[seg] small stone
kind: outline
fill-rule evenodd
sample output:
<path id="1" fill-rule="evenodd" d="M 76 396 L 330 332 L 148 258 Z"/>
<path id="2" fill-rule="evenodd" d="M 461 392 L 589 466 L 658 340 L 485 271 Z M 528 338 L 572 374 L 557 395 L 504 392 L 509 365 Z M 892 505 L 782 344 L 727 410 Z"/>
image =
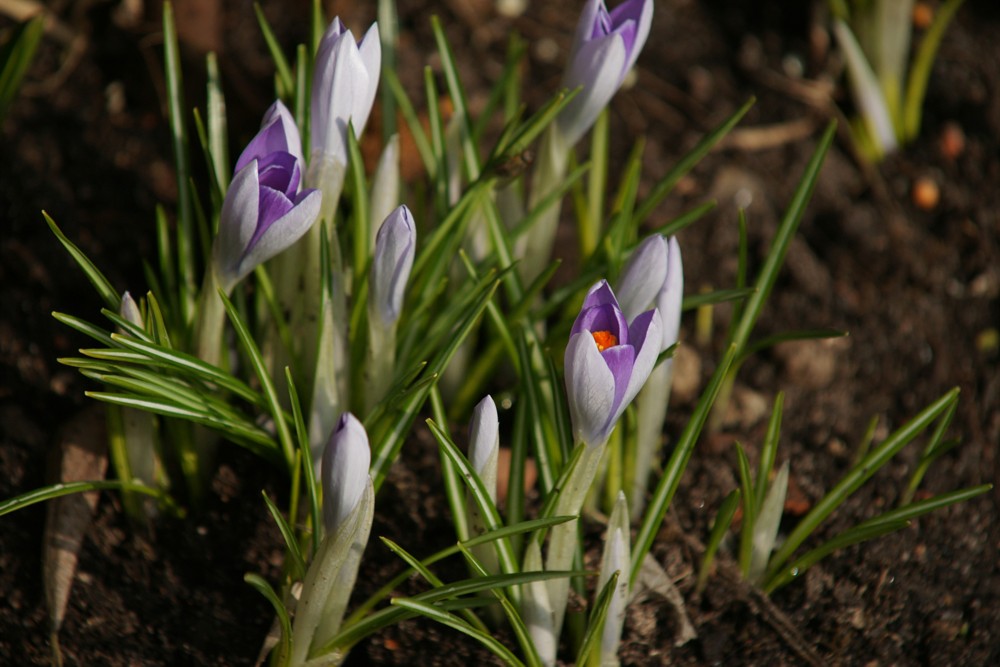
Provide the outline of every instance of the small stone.
<path id="1" fill-rule="evenodd" d="M 683 404 L 690 403 L 696 399 L 701 385 L 701 376 L 702 366 L 700 356 L 689 346 L 681 344 L 677 349 L 674 356 L 673 371 L 673 379 L 671 391 L 671 402 Z"/>
<path id="2" fill-rule="evenodd" d="M 921 1 L 914 4 L 912 12 L 912 18 L 913 26 L 919 30 L 925 30 L 930 27 L 934 20 L 934 9 L 926 2 Z"/>
<path id="3" fill-rule="evenodd" d="M 940 200 L 940 189 L 936 182 L 930 177 L 923 176 L 918 178 L 914 183 L 911 193 L 912 200 L 917 207 L 925 211 L 930 211 L 937 207 Z"/>
<path id="4" fill-rule="evenodd" d="M 953 160 L 959 157 L 964 151 L 966 143 L 965 134 L 960 124 L 953 122 L 946 122 L 942 129 L 939 139 L 939 150 L 944 159 Z"/>

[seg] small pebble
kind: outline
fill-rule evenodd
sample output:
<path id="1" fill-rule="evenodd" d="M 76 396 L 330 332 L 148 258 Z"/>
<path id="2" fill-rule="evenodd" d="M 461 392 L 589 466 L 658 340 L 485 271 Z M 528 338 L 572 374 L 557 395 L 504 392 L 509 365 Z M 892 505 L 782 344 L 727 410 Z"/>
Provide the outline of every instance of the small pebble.
<path id="1" fill-rule="evenodd" d="M 944 158 L 950 160 L 955 160 L 964 152 L 966 140 L 962 126 L 955 122 L 948 122 L 943 126 L 939 140 L 939 151 Z"/>
<path id="2" fill-rule="evenodd" d="M 925 211 L 930 211 L 936 208 L 940 200 L 940 190 L 936 182 L 929 177 L 920 177 L 914 182 L 911 194 L 914 204 L 919 208 Z"/>
<path id="3" fill-rule="evenodd" d="M 918 2 L 914 4 L 912 15 L 912 21 L 915 28 L 919 30 L 926 30 L 933 23 L 934 17 L 934 10 L 927 2 Z"/>

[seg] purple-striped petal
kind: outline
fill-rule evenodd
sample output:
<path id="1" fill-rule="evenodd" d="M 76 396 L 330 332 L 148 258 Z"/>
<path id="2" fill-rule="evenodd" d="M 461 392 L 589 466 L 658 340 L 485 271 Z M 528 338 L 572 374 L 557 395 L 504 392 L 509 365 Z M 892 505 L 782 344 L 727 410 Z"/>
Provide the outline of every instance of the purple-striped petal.
<path id="1" fill-rule="evenodd" d="M 598 350 L 590 333 L 585 331 L 571 336 L 565 352 L 565 378 L 570 414 L 576 440 L 595 446 L 603 444 L 606 439 L 604 435 L 614 407 L 615 377 L 606 360 Z"/>

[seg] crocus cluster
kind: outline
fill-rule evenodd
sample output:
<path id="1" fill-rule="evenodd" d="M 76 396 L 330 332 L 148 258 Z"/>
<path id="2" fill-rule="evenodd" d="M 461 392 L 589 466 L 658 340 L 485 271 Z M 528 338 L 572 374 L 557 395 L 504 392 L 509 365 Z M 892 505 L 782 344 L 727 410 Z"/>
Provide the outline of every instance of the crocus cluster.
<path id="1" fill-rule="evenodd" d="M 301 188 L 303 167 L 300 135 L 291 115 L 281 101 L 276 101 L 266 113 L 260 131 L 243 151 L 236 163 L 235 174 L 226 194 L 221 213 L 218 236 L 215 242 L 213 260 L 220 285 L 227 293 L 257 266 L 289 247 L 305 234 L 316 220 L 319 213 L 322 195 L 318 190 Z"/>
<path id="2" fill-rule="evenodd" d="M 656 310 L 649 310 L 637 316 L 629 323 L 608 283 L 602 280 L 591 289 L 573 326 L 565 354 L 565 380 L 575 439 L 593 446 L 604 445 L 618 419 L 641 388 L 655 365 L 662 342 L 662 327 Z"/>

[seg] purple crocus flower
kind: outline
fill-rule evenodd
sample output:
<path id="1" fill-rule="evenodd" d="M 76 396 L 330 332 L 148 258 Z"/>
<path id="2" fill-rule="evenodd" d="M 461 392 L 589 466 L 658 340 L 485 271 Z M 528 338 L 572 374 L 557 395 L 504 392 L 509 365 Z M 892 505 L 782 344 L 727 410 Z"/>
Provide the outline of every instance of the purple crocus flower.
<path id="1" fill-rule="evenodd" d="M 311 161 L 319 154 L 342 165 L 347 163 L 347 129 L 349 120 L 353 123 L 355 135 L 359 136 L 365 126 L 373 104 L 378 84 L 381 62 L 381 49 L 377 24 L 373 24 L 360 42 L 356 42 L 351 30 L 347 30 L 339 18 L 335 18 L 328 27 L 321 41 L 316 55 L 311 100 Z"/>
<path id="2" fill-rule="evenodd" d="M 662 339 L 660 317 L 655 309 L 641 313 L 629 325 L 608 283 L 602 280 L 591 289 L 572 328 L 565 355 L 565 378 L 569 405 L 575 438 L 592 446 L 601 446 L 606 442 L 618 419 L 646 381 L 656 362 Z"/>
<path id="3" fill-rule="evenodd" d="M 634 65 L 649 33 L 653 8 L 653 0 L 626 0 L 608 12 L 604 0 L 588 0 L 578 22 L 568 69 L 562 82 L 567 89 L 583 88 L 559 115 L 557 125 L 566 145 L 571 147 L 590 128 L 622 83 L 627 73 Z"/>
<path id="4" fill-rule="evenodd" d="M 220 284 L 227 293 L 258 265 L 283 251 L 304 235 L 318 217 L 322 196 L 318 190 L 301 190 L 302 168 L 301 145 L 298 131 L 287 109 L 278 101 L 268 110 L 261 130 L 248 145 L 237 160 L 235 174 L 226 194 L 220 217 L 219 230 L 214 249 L 214 262 Z"/>
<path id="5" fill-rule="evenodd" d="M 340 418 L 330 437 L 322 458 L 321 477 L 323 493 L 323 509 L 324 525 L 328 534 L 334 534 L 338 526 L 348 517 L 358 504 L 368 483 L 371 454 L 368 436 L 361 422 L 352 413 L 344 413 Z"/>
<path id="6" fill-rule="evenodd" d="M 396 322 L 401 314 L 403 299 L 407 281 L 414 261 L 416 245 L 416 235 L 414 223 L 411 213 L 405 205 L 400 205 L 384 221 L 377 234 L 370 276 L 370 303 L 373 311 L 386 326 Z"/>

